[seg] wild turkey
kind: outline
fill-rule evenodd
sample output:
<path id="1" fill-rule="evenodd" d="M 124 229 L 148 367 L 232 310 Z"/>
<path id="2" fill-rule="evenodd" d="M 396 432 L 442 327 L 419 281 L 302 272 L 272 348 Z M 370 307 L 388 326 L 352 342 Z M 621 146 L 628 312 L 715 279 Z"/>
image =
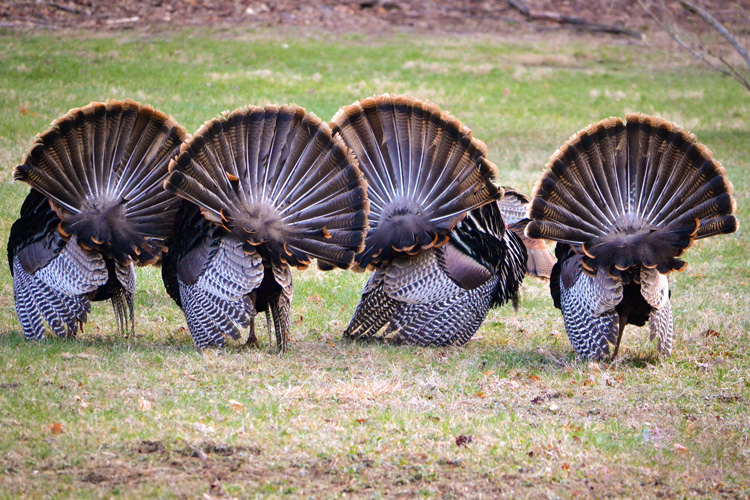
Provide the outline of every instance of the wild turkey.
<path id="1" fill-rule="evenodd" d="M 12 225 L 8 247 L 8 260 L 13 278 L 16 311 L 26 337 L 40 340 L 45 338 L 46 325 L 58 337 L 74 337 L 87 318 L 91 301 L 111 299 L 120 331 L 132 334 L 134 321 L 133 300 L 136 285 L 133 264 L 143 265 L 158 262 L 165 250 L 164 243 L 171 235 L 179 200 L 162 189 L 170 159 L 176 153 L 186 134 L 185 130 L 164 113 L 130 100 L 91 104 L 68 112 L 37 138 L 23 162 L 14 169 L 14 178 L 30 184 L 32 188 L 21 209 L 21 217 Z"/>
<path id="2" fill-rule="evenodd" d="M 544 240 L 530 238 L 525 235 L 525 229 L 530 220 L 526 217 L 531 200 L 525 195 L 513 188 L 503 186 L 504 196 L 497 202 L 508 230 L 512 231 L 523 243 L 527 252 L 527 262 L 526 273 L 531 276 L 546 280 L 550 278 L 551 272 L 556 260 L 548 249 Z"/>
<path id="3" fill-rule="evenodd" d="M 589 126 L 574 136 L 551 158 L 547 171 L 537 184 L 530 210 L 531 221 L 526 230 L 528 237 L 555 239 L 558 262 L 552 271 L 551 292 L 556 307 L 562 310 L 566 331 L 575 351 L 584 358 L 616 357 L 625 324 L 644 325 L 648 319 L 651 339 L 658 338 L 657 349 L 661 354 L 670 354 L 673 342 L 673 323 L 667 274 L 684 268 L 687 264 L 677 258 L 697 239 L 735 231 L 739 225 L 733 215 L 735 203 L 731 195 L 732 187 L 719 163 L 712 159 L 712 153 L 692 135 L 675 125 L 655 117 L 632 114 L 625 119 L 611 118 Z"/>
<path id="4" fill-rule="evenodd" d="M 163 279 L 169 293 L 183 310 L 195 345 L 200 348 L 225 346 L 226 338 L 240 339 L 245 328 L 250 328 L 247 343 L 256 343 L 254 319 L 260 310 L 272 315 L 278 351 L 286 350 L 289 331 L 289 312 L 293 292 L 291 267 L 305 269 L 315 257 L 320 269 L 350 268 L 356 253 L 362 249 L 367 221 L 366 184 L 353 156 L 338 138 L 333 138 L 327 125 L 298 106 L 269 106 L 262 108 L 251 106 L 228 113 L 205 123 L 172 163 L 165 187 L 191 203 L 185 203 L 176 224 L 176 234 L 162 268 Z"/>
<path id="5" fill-rule="evenodd" d="M 368 181 L 368 195 L 370 200 L 369 229 L 363 252 L 357 255 L 354 265 L 359 269 L 371 268 L 375 270 L 369 279 L 344 337 L 385 340 L 400 344 L 436 345 L 463 344 L 476 332 L 492 304 L 505 302 L 515 293 L 524 274 L 526 255 L 522 244 L 511 232 L 507 232 L 498 206 L 495 202 L 504 193 L 491 182 L 497 169 L 485 158 L 487 148 L 459 121 L 432 104 L 403 96 L 384 95 L 364 99 L 340 110 L 333 119 L 332 128 L 353 150 Z"/>

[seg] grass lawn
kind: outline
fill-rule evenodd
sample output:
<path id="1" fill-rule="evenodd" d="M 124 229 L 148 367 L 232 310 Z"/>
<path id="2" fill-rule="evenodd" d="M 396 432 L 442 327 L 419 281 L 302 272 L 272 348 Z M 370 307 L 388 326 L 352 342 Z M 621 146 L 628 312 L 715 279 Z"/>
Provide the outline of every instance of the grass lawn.
<path id="1" fill-rule="evenodd" d="M 85 331 L 76 341 L 25 342 L 15 315 L 11 279 L 3 251 L 0 278 L 0 498 L 220 498 L 291 497 L 600 498 L 604 497 L 747 498 L 750 494 L 750 268 L 748 264 L 750 215 L 750 95 L 733 81 L 683 62 L 682 54 L 628 42 L 554 36 L 548 38 L 396 35 L 380 38 L 339 35 L 195 29 L 158 34 L 0 33 L 0 239 L 4 243 L 29 188 L 12 180 L 12 168 L 20 162 L 33 137 L 70 108 L 109 98 L 134 98 L 171 114 L 190 131 L 221 111 L 247 104 L 296 103 L 328 120 L 340 106 L 379 92 L 407 93 L 431 100 L 463 120 L 486 145 L 500 172 L 499 182 L 529 192 L 551 154 L 573 133 L 599 118 L 636 111 L 659 115 L 685 126 L 714 151 L 734 184 L 741 229 L 737 234 L 701 241 L 687 252 L 688 270 L 671 276 L 677 342 L 672 357 L 658 359 L 646 328 L 627 327 L 619 360 L 613 366 L 576 360 L 544 282 L 529 279 L 523 285 L 520 311 L 507 307 L 492 311 L 474 340 L 459 348 L 431 349 L 348 344 L 339 338 L 357 303 L 365 274 L 308 271 L 296 274 L 291 350 L 280 358 L 272 348 L 195 352 L 181 312 L 165 293 L 158 268 L 139 269 L 135 338 L 119 337 L 110 307 L 96 302 Z"/>

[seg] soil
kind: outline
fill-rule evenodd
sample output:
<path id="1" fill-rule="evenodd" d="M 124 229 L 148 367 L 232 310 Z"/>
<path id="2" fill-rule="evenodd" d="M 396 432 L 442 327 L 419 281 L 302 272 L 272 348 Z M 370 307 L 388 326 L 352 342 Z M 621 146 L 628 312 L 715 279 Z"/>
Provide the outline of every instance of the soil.
<path id="1" fill-rule="evenodd" d="M 516 6 L 527 6 L 533 13 L 552 14 L 578 18 L 590 23 L 609 25 L 643 34 L 660 29 L 636 0 L 343 0 L 309 0 L 302 2 L 295 0 L 52 0 L 12 0 L 0 3 L 0 28 L 19 30 L 53 30 L 69 28 L 91 30 L 159 29 L 165 27 L 237 26 L 247 28 L 312 27 L 335 33 L 375 33 L 399 31 L 433 32 L 500 33 L 523 31 L 540 32 L 562 30 L 586 30 L 586 26 L 527 17 Z M 696 0 L 721 21 L 731 26 L 750 26 L 750 0 L 727 2 L 716 0 Z M 690 16 L 677 3 L 669 1 L 663 15 L 676 22 L 685 22 Z M 643 0 L 647 3 L 656 5 L 655 0 Z"/>

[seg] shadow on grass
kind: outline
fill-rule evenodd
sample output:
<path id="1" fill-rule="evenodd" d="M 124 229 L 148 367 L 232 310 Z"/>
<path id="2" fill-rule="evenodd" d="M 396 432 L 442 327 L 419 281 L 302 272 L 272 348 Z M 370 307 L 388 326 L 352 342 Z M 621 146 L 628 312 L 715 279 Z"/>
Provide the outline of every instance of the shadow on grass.
<path id="1" fill-rule="evenodd" d="M 499 347 L 483 354 L 482 359 L 490 366 L 499 366 L 509 370 L 513 369 L 526 371 L 557 372 L 570 369 L 579 370 L 588 370 L 593 362 L 579 357 L 571 350 L 566 353 L 561 353 L 539 347 L 535 349 L 518 349 Z M 643 351 L 629 351 L 613 360 L 605 360 L 595 362 L 599 369 L 604 370 L 633 369 L 641 369 L 658 364 L 662 359 L 655 350 Z"/>
<path id="2" fill-rule="evenodd" d="M 516 348 L 500 345 L 424 347 L 392 344 L 377 338 L 352 340 L 340 338 L 334 341 L 337 356 L 351 356 L 355 359 L 357 350 L 377 350 L 388 356 L 403 357 L 405 363 L 413 362 L 415 356 L 422 359 L 426 355 L 433 359 L 429 363 L 442 364 L 447 358 L 458 359 L 478 357 L 477 369 L 484 371 L 492 369 L 499 373 L 517 371 L 551 373 L 569 370 L 589 370 L 591 362 L 577 357 L 572 350 L 566 352 L 542 347 L 532 348 Z M 116 355 L 126 352 L 133 352 L 146 354 L 163 353 L 202 354 L 206 352 L 195 348 L 189 336 L 170 336 L 156 338 L 149 336 L 126 337 L 117 335 L 86 336 L 72 339 L 51 337 L 41 342 L 26 340 L 21 332 L 11 331 L 0 336 L 0 349 L 12 350 L 25 349 L 37 349 L 44 354 L 53 356 L 67 352 L 75 354 L 90 350 Z M 614 360 L 597 362 L 598 368 L 604 370 L 639 369 L 654 366 L 664 359 L 654 350 L 628 350 Z M 257 347 L 244 345 L 240 342 L 230 340 L 224 348 L 207 350 L 215 353 L 231 355 L 256 352 L 277 356 L 276 347 L 263 342 Z M 307 339 L 294 343 L 284 357 L 295 357 L 309 343 L 317 347 L 320 342 Z"/>
<path id="3" fill-rule="evenodd" d="M 189 338 L 183 339 L 170 336 L 157 339 L 151 338 L 147 340 L 137 335 L 130 337 L 111 335 L 92 336 L 88 335 L 74 338 L 60 338 L 52 335 L 41 341 L 28 341 L 21 332 L 11 331 L 0 336 L 0 348 L 15 349 L 27 347 L 36 348 L 44 352 L 52 354 L 73 351 L 79 352 L 91 349 L 115 353 L 120 352 L 147 352 L 158 351 L 197 352 Z"/>

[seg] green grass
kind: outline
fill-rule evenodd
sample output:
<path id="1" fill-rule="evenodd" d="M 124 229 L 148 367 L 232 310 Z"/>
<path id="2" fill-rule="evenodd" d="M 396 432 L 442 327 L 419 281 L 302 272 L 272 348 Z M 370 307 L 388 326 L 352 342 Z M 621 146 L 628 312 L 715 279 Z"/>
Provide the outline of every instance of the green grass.
<path id="1" fill-rule="evenodd" d="M 0 498 L 60 498 L 437 497 L 457 498 L 746 497 L 750 494 L 750 311 L 748 237 L 743 229 L 737 234 L 699 242 L 688 252 L 689 269 L 671 276 L 677 338 L 673 356 L 658 359 L 645 329 L 627 328 L 621 360 L 611 366 L 576 361 L 544 282 L 526 280 L 518 314 L 508 307 L 492 311 L 474 341 L 461 348 L 429 349 L 347 344 L 339 339 L 367 276 L 350 273 L 296 272 L 292 349 L 281 358 L 269 348 L 200 353 L 194 350 L 181 313 L 165 294 L 158 269 L 139 269 L 135 339 L 119 337 L 110 307 L 95 303 L 85 334 L 75 341 L 25 342 L 14 315 L 11 279 L 3 253 L 0 269 Z M 12 181 L 12 167 L 20 162 L 34 136 L 70 108 L 109 98 L 134 98 L 165 110 L 191 131 L 218 112 L 243 105 L 294 102 L 328 120 L 340 106 L 376 92 L 407 93 L 432 100 L 464 121 L 489 147 L 490 159 L 499 166 L 500 182 L 529 192 L 553 150 L 589 122 L 634 111 L 657 114 L 686 126 L 714 151 L 734 184 L 741 227 L 749 227 L 750 97 L 732 81 L 679 62 L 658 48 L 577 38 L 510 39 L 464 36 L 391 36 L 387 38 L 195 29 L 161 34 L 0 34 L 0 239 L 5 241 L 28 187 Z M 466 447 L 455 444 L 459 435 L 473 436 Z M 712 328 L 719 336 L 701 335 Z"/>

